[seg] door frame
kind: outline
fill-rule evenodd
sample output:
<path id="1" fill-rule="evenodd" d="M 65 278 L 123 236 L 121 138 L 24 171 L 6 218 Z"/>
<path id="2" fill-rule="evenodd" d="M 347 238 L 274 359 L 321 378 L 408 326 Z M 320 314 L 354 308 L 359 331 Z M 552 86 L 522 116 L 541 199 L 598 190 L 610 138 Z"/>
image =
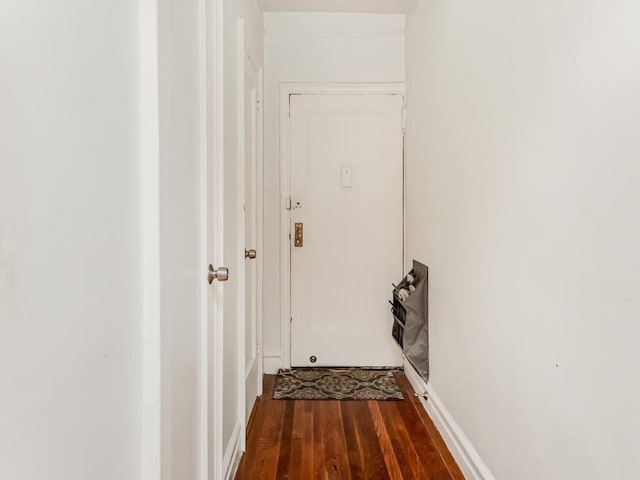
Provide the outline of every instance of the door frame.
<path id="1" fill-rule="evenodd" d="M 245 223 L 244 212 L 241 207 L 244 203 L 246 195 L 245 187 L 245 86 L 246 62 L 249 62 L 256 73 L 257 101 L 255 142 L 256 140 L 256 243 L 255 247 L 258 253 L 256 259 L 256 339 L 257 343 L 256 358 L 258 369 L 257 375 L 261 380 L 264 372 L 263 363 L 262 334 L 263 326 L 262 306 L 263 300 L 262 290 L 263 254 L 263 130 L 263 68 L 257 60 L 258 56 L 250 47 L 245 35 L 245 19 L 238 19 L 237 74 L 238 78 L 237 118 L 238 122 L 237 128 L 238 174 L 237 182 L 238 204 L 238 238 L 243 245 L 239 245 L 239 265 L 243 266 L 246 261 L 244 251 L 248 246 L 244 244 L 245 234 Z M 245 376 L 246 364 L 245 340 L 246 304 L 246 284 L 245 271 L 242 267 L 238 272 L 239 286 L 239 336 L 238 353 L 239 357 L 240 391 L 239 399 L 243 403 L 240 417 L 243 428 L 239 444 L 241 452 L 246 449 L 246 428 L 248 420 L 245 413 L 246 393 L 246 380 Z M 262 382 L 258 383 L 258 395 L 262 395 Z"/>
<path id="2" fill-rule="evenodd" d="M 245 174 L 244 170 L 245 162 L 244 153 L 245 139 L 245 113 L 244 94 L 245 86 L 244 82 L 246 71 L 246 61 L 250 63 L 256 74 L 256 130 L 255 134 L 256 150 L 256 183 L 255 188 L 256 206 L 256 243 L 255 247 L 258 253 L 256 259 L 256 339 L 257 343 L 256 362 L 258 362 L 258 376 L 261 380 L 263 375 L 262 340 L 263 320 L 262 309 L 263 297 L 262 292 L 263 282 L 262 278 L 263 266 L 263 145 L 264 128 L 263 117 L 263 68 L 256 59 L 257 55 L 252 52 L 248 43 L 242 39 L 244 54 L 240 51 L 238 55 L 242 55 L 238 73 L 240 78 L 239 95 L 243 98 L 239 98 L 239 116 L 241 123 L 239 133 L 240 139 L 238 148 L 241 153 L 239 169 L 243 173 L 239 174 L 239 184 L 240 198 L 243 203 L 246 196 L 245 187 Z M 243 306 L 242 304 L 243 315 L 245 315 L 244 309 L 246 292 L 244 290 L 245 282 L 243 277 L 242 292 Z M 240 224 L 242 229 L 241 238 L 245 237 L 243 212 L 241 212 Z M 262 394 L 262 383 L 260 382 L 258 389 L 258 395 Z M 242 252 L 242 258 L 244 263 L 244 248 L 251 246 L 243 245 Z M 245 367 L 244 362 L 245 356 L 243 351 L 242 363 Z M 245 428 L 248 419 L 245 419 Z"/>
<path id="3" fill-rule="evenodd" d="M 203 172 L 201 185 L 202 273 L 203 282 L 202 299 L 200 375 L 200 480 L 222 479 L 223 469 L 223 378 L 224 370 L 223 359 L 223 302 L 222 287 L 217 281 L 210 287 L 204 279 L 208 276 L 207 266 L 210 261 L 208 247 L 212 240 L 209 236 L 208 223 L 211 216 L 217 220 L 219 227 L 223 226 L 224 216 L 224 191 L 223 187 L 224 147 L 224 20 L 222 0 L 199 0 L 199 11 L 201 18 L 201 35 L 199 43 L 201 70 L 200 87 L 202 104 L 206 105 L 201 120 L 201 127 L 205 133 L 200 146 Z M 218 228 L 213 234 L 215 262 L 223 259 L 223 228 Z M 216 180 L 216 188 L 212 195 L 215 199 L 213 207 L 208 204 L 209 197 L 208 184 L 209 168 L 213 169 Z M 217 288 L 218 296 L 214 311 L 210 311 L 207 297 L 209 288 Z"/>
<path id="4" fill-rule="evenodd" d="M 162 32 L 158 20 L 159 10 L 156 0 L 140 0 L 138 18 L 140 62 L 139 68 L 140 98 L 139 102 L 140 154 L 140 205 L 141 243 L 144 247 L 141 258 L 142 290 L 141 318 L 142 326 L 142 368 L 141 405 L 142 409 L 141 428 L 141 480 L 155 480 L 161 478 L 163 441 L 162 434 L 162 364 L 160 304 L 161 296 L 159 263 L 160 259 L 160 188 L 160 76 L 159 43 Z"/>
<path id="5" fill-rule="evenodd" d="M 288 207 L 291 195 L 290 171 L 291 167 L 290 150 L 290 129 L 289 120 L 290 96 L 295 95 L 402 95 L 404 106 L 406 101 L 404 81 L 396 83 L 281 83 L 280 88 L 280 132 L 279 151 L 280 167 L 281 219 L 280 241 L 281 251 L 281 322 L 280 326 L 281 334 L 281 368 L 287 369 L 291 368 L 291 268 L 290 245 L 290 225 L 291 211 Z M 406 234 L 403 230 L 403 252 L 406 251 Z M 403 225 L 407 224 L 404 220 L 405 211 L 403 198 Z M 403 183 L 405 181 L 403 166 Z M 404 112 L 402 118 L 405 118 Z"/>

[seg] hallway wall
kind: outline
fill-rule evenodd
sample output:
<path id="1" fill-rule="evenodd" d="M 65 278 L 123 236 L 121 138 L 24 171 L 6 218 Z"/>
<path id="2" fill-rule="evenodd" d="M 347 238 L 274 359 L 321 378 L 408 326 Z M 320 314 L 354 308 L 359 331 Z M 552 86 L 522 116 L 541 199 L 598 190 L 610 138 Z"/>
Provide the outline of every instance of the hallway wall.
<path id="1" fill-rule="evenodd" d="M 407 19 L 407 231 L 409 256 L 422 260 L 431 267 L 431 384 L 459 426 L 463 429 L 496 478 L 513 480 L 618 479 L 635 477 L 640 469 L 640 412 L 637 407 L 640 372 L 640 279 L 640 217 L 637 210 L 640 203 L 640 47 L 640 3 L 631 0 L 579 1 L 424 0 Z"/>
<path id="2" fill-rule="evenodd" d="M 280 192 L 279 139 L 279 106 L 280 84 L 285 82 L 330 83 L 404 82 L 404 15 L 265 13 L 265 86 L 264 113 L 265 117 L 264 186 L 264 244 L 263 317 L 264 321 L 263 336 L 266 372 L 273 373 L 281 366 L 281 257 L 280 220 L 284 210 L 284 192 Z"/>
<path id="3" fill-rule="evenodd" d="M 103 2 L 31 0 L 1 1 L 0 16 L 0 389 L 0 478 L 20 480 L 51 479 L 77 480 L 106 479 L 136 480 L 141 478 L 142 342 L 141 334 L 138 127 L 138 3 L 125 0 Z"/>

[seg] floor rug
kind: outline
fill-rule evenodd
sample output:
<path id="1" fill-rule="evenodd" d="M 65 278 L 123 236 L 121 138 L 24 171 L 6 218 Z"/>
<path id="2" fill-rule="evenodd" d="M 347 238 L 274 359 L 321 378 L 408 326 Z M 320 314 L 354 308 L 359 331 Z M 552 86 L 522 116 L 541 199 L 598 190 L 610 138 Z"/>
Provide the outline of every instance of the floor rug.
<path id="1" fill-rule="evenodd" d="M 403 400 L 403 395 L 395 379 L 394 372 L 389 370 L 354 368 L 301 368 L 292 370 L 279 370 L 273 393 L 273 399 L 335 400 Z"/>

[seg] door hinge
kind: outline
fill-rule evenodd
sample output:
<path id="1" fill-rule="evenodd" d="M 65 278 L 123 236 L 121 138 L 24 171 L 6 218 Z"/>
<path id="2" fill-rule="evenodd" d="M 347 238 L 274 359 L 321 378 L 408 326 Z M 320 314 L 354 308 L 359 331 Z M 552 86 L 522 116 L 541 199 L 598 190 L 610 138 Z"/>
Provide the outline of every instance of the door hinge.
<path id="1" fill-rule="evenodd" d="M 259 97 L 256 97 L 256 110 L 259 111 L 261 110 L 261 101 Z"/>
<path id="2" fill-rule="evenodd" d="M 405 135 L 407 126 L 406 124 L 407 122 L 407 108 L 406 103 L 404 100 L 403 103 L 401 113 L 401 127 L 402 135 Z"/>

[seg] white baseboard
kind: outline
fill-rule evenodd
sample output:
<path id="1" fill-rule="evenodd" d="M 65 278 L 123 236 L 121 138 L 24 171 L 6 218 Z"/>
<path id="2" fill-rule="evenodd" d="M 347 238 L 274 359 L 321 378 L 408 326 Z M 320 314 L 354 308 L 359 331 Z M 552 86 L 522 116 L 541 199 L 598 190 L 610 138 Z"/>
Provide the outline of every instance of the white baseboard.
<path id="1" fill-rule="evenodd" d="M 276 374 L 281 367 L 282 369 L 282 359 L 280 355 L 263 355 L 263 360 L 264 374 Z"/>
<path id="2" fill-rule="evenodd" d="M 438 430 L 461 470 L 466 480 L 496 480 L 466 435 L 445 407 L 432 387 L 418 374 L 410 363 L 405 359 L 404 368 L 407 378 L 416 392 L 420 394 L 427 393 L 428 399 L 421 398 L 421 402 Z"/>
<path id="3" fill-rule="evenodd" d="M 241 459 L 242 452 L 241 449 L 243 428 L 241 422 L 237 422 L 235 426 L 223 458 L 223 470 L 225 473 L 224 479 L 229 480 L 234 478 Z"/>
<path id="4" fill-rule="evenodd" d="M 417 372 L 408 360 L 403 356 L 403 364 L 404 372 L 411 385 L 417 394 L 421 394 L 426 392 L 427 388 L 427 383 Z"/>

